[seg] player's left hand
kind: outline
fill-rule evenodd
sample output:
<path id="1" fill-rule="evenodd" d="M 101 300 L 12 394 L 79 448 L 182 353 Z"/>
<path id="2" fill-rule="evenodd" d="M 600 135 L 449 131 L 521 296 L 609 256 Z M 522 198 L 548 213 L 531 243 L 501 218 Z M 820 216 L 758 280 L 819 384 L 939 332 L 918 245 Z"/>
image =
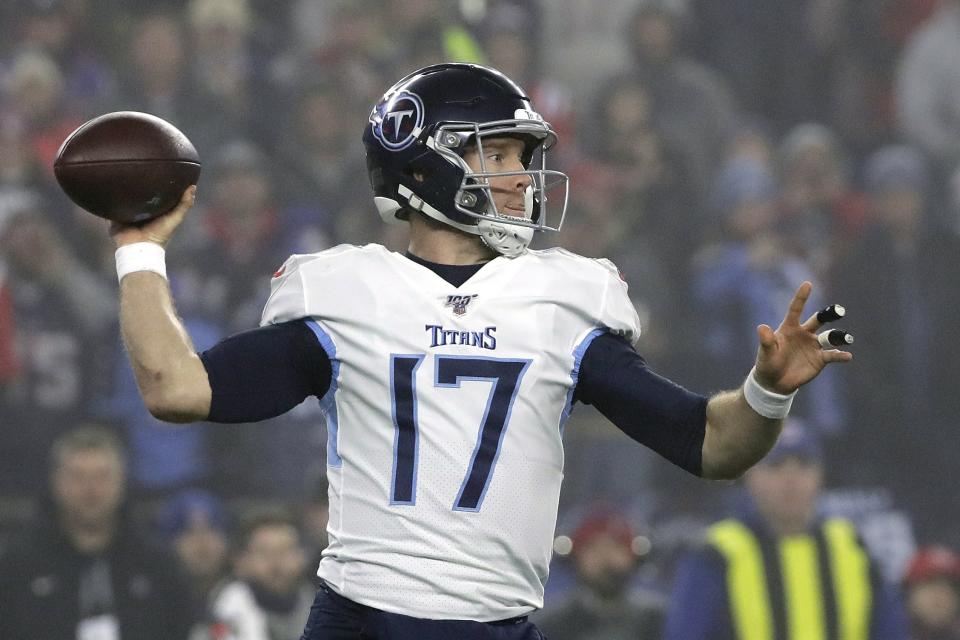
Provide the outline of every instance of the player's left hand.
<path id="1" fill-rule="evenodd" d="M 756 360 L 756 377 L 761 386 L 776 393 L 789 394 L 816 377 L 827 364 L 834 362 L 848 362 L 854 357 L 851 353 L 835 349 L 823 349 L 817 338 L 817 331 L 822 325 L 815 314 L 801 325 L 800 319 L 812 289 L 811 282 L 804 282 L 798 289 L 781 324 L 775 331 L 765 324 L 758 326 L 757 331 L 760 344 Z"/>

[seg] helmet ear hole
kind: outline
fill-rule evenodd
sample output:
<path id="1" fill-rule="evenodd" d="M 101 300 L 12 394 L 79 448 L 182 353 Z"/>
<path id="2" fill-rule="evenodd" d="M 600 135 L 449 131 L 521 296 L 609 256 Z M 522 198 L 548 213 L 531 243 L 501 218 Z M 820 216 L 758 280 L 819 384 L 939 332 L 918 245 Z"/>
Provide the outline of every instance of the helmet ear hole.
<path id="1" fill-rule="evenodd" d="M 456 199 L 457 204 L 477 214 L 483 214 L 488 210 L 489 200 L 487 189 L 462 189 L 458 191 Z M 470 185 L 480 184 L 478 180 L 474 178 L 467 178 L 466 182 Z"/>

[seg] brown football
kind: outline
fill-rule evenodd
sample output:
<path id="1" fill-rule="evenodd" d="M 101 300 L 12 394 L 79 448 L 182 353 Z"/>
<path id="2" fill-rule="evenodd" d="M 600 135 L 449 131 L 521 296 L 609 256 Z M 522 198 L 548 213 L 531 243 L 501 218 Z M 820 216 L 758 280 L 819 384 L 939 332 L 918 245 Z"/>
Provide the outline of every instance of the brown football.
<path id="1" fill-rule="evenodd" d="M 67 137 L 56 154 L 54 170 L 58 183 L 74 203 L 97 216 L 127 224 L 142 223 L 169 211 L 177 204 L 185 188 L 197 182 L 201 169 L 200 159 L 195 148 L 185 135 L 165 120 L 149 114 L 130 111 L 107 113 L 83 124 Z"/>

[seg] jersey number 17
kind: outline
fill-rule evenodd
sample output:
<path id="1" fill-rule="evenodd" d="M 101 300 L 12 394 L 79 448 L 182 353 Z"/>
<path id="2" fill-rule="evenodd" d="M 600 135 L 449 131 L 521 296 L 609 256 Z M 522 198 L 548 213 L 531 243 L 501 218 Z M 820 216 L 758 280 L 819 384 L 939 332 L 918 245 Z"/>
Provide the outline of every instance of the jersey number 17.
<path id="1" fill-rule="evenodd" d="M 467 472 L 453 506 L 454 511 L 479 511 L 495 467 L 503 439 L 522 378 L 532 361 L 526 360 L 438 355 L 435 359 L 435 373 L 434 387 L 459 388 L 463 381 L 479 381 L 491 383 L 487 404 L 480 424 L 478 437 Z M 426 354 L 392 354 L 390 361 L 392 415 L 395 428 L 394 459 L 390 498 L 391 505 L 414 505 L 416 500 L 416 478 L 418 458 L 418 431 L 416 374 Z"/>

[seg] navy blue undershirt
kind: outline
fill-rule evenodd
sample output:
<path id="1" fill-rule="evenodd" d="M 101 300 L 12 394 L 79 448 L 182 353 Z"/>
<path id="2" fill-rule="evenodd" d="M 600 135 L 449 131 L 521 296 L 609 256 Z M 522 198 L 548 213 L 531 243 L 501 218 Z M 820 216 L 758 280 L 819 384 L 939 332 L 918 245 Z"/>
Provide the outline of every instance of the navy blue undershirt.
<path id="1" fill-rule="evenodd" d="M 573 400 L 592 405 L 628 436 L 655 451 L 671 462 L 696 475 L 701 475 L 701 452 L 705 431 L 707 398 L 693 393 L 656 374 L 648 368 L 643 358 L 625 340 L 605 332 L 592 340 L 582 358 Z M 301 319 L 263 327 L 229 337 L 200 355 L 209 377 L 212 393 L 209 421 L 225 423 L 253 422 L 277 416 L 291 409 L 309 396 L 323 397 L 331 383 L 331 362 L 311 329 Z M 408 253 L 407 258 L 432 270 L 455 287 L 459 287 L 485 265 L 443 265 L 429 262 Z"/>
<path id="2" fill-rule="evenodd" d="M 407 251 L 404 256 L 416 263 L 428 268 L 455 287 L 460 287 L 483 267 L 489 263 L 484 263 L 464 265 L 450 265 L 431 262 L 418 257 Z"/>

